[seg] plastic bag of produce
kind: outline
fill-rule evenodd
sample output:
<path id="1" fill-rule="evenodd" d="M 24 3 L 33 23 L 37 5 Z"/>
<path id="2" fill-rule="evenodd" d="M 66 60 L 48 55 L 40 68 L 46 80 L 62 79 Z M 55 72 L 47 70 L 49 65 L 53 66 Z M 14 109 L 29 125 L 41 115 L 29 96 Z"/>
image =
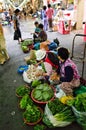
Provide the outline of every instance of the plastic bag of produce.
<path id="1" fill-rule="evenodd" d="M 71 108 L 63 104 L 59 101 L 59 99 L 55 99 L 53 102 L 52 101 L 47 104 L 46 104 L 46 106 L 45 106 L 44 117 L 43 117 L 43 121 L 48 127 L 64 127 L 70 124 L 74 121 L 74 115 L 73 114 Z M 54 107 L 52 105 L 54 105 L 53 103 L 54 103 L 54 101 L 55 101 L 55 106 Z M 50 106 L 52 107 L 50 111 Z M 55 100 L 57 100 L 56 102 Z M 51 103 L 51 106 L 50 103 Z M 57 103 L 57 102 L 59 102 Z M 56 107 L 55 107 L 56 106 Z M 46 118 L 45 118 L 46 117 Z"/>
<path id="2" fill-rule="evenodd" d="M 54 95 L 58 98 L 62 98 L 60 97 L 66 96 L 66 95 L 62 89 L 58 89 L 60 90 Z"/>
<path id="3" fill-rule="evenodd" d="M 43 78 L 42 74 L 43 76 L 43 71 L 41 66 L 35 67 L 37 66 L 31 65 L 30 64 L 28 70 L 23 72 L 23 79 L 25 82 L 30 83 L 35 80 L 38 79 L 42 79 Z"/>
<path id="4" fill-rule="evenodd" d="M 77 110 L 73 105 L 72 108 L 72 109 L 76 118 L 77 122 L 83 127 L 83 130 L 86 130 L 86 112 L 81 112 Z"/>
<path id="5" fill-rule="evenodd" d="M 80 87 L 74 89 L 74 95 L 77 95 L 82 93 L 86 93 L 86 87 L 81 85 Z"/>
<path id="6" fill-rule="evenodd" d="M 31 83 L 32 80 L 30 79 L 28 79 L 27 74 L 24 70 L 23 75 L 23 80 L 27 83 Z"/>
<path id="7" fill-rule="evenodd" d="M 75 97 L 72 99 L 67 101 L 67 105 L 71 106 L 72 107 L 72 111 L 73 111 L 76 118 L 76 121 L 82 126 L 84 130 L 86 130 L 86 93 L 83 93 L 79 94 Z"/>

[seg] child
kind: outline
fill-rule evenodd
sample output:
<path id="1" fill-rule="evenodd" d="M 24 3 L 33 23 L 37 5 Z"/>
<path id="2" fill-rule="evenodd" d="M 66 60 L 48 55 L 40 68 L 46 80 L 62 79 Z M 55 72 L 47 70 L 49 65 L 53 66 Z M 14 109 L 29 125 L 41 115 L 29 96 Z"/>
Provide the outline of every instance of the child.
<path id="1" fill-rule="evenodd" d="M 46 41 L 47 39 L 47 35 L 43 28 L 44 28 L 43 25 L 44 24 L 39 24 L 38 28 L 40 29 L 40 33 L 39 33 L 37 38 L 35 38 L 35 42 L 34 49 L 37 50 L 40 48 L 40 43 Z"/>
<path id="2" fill-rule="evenodd" d="M 40 29 L 38 28 L 39 24 L 38 21 L 35 21 L 34 26 L 35 24 L 36 29 L 35 27 L 35 32 L 33 34 L 33 40 L 35 44 L 36 41 L 35 40 L 38 36 L 40 32 Z"/>
<path id="3" fill-rule="evenodd" d="M 78 70 L 76 64 L 69 58 L 69 54 L 70 54 L 67 48 L 61 47 L 59 48 L 58 49 L 58 57 L 60 66 L 59 70 L 60 74 L 59 72 L 60 76 L 60 81 L 62 82 L 60 86 L 60 87 L 66 94 L 67 95 L 73 95 L 73 88 L 78 87 L 79 87 L 80 83 L 80 78 Z"/>

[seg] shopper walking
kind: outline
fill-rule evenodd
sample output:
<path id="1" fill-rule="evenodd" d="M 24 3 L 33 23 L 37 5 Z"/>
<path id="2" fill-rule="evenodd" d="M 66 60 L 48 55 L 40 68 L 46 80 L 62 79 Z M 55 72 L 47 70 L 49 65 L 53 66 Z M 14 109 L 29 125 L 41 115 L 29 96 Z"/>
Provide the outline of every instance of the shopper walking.
<path id="1" fill-rule="evenodd" d="M 19 44 L 22 40 L 20 28 L 19 17 L 20 10 L 18 9 L 17 8 L 14 12 L 13 22 L 14 24 L 14 31 L 15 29 L 14 36 L 14 40 L 18 40 Z"/>
<path id="2" fill-rule="evenodd" d="M 42 17 L 41 16 L 44 27 L 44 30 L 47 31 L 48 29 L 48 22 L 46 12 L 47 7 L 45 6 L 43 6 L 43 9 L 41 13 Z"/>
<path id="3" fill-rule="evenodd" d="M 48 4 L 48 10 L 47 8 L 46 13 L 48 20 L 49 28 L 51 32 L 52 30 L 52 28 L 53 24 L 52 24 L 54 12 L 53 7 L 52 9 L 51 4 Z"/>

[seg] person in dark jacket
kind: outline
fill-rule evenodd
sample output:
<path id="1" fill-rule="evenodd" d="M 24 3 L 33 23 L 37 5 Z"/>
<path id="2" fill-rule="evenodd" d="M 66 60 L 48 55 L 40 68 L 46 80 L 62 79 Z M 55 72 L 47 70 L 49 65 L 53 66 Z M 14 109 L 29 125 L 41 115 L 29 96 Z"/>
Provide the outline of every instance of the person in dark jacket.
<path id="1" fill-rule="evenodd" d="M 47 40 L 47 34 L 44 30 L 43 24 L 40 23 L 38 27 L 40 30 L 40 34 L 39 32 L 38 38 L 40 42 L 43 42 Z"/>

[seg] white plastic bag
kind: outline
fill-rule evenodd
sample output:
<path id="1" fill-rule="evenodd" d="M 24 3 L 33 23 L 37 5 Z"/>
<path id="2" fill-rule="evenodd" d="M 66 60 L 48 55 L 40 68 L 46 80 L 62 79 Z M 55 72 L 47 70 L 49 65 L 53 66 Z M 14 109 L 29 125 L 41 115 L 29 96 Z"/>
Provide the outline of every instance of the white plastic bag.
<path id="1" fill-rule="evenodd" d="M 66 96 L 66 95 L 62 89 L 59 89 L 59 92 L 54 95 L 58 98 L 62 98 L 60 97 Z"/>
<path id="2" fill-rule="evenodd" d="M 43 71 L 41 66 L 39 66 L 35 68 L 34 69 L 36 70 L 33 70 L 34 65 L 33 67 L 33 65 L 30 65 L 28 70 L 23 72 L 23 80 L 28 83 L 31 83 L 33 80 L 38 79 L 42 79 L 44 77 L 39 75 L 40 76 L 36 76 L 36 72 L 37 73 L 41 72 L 42 74 L 42 70 Z M 34 75 L 34 76 L 33 77 L 33 75 Z"/>
<path id="3" fill-rule="evenodd" d="M 24 70 L 23 75 L 23 80 L 28 83 L 31 83 L 32 80 L 30 79 L 28 79 L 27 74 Z"/>
<path id="4" fill-rule="evenodd" d="M 54 127 L 64 127 L 70 124 L 72 123 L 67 121 L 62 121 L 56 120 L 56 119 L 50 110 L 48 106 L 48 104 L 46 104 L 44 113 L 47 117 L 51 123 Z"/>
<path id="5" fill-rule="evenodd" d="M 60 84 L 56 86 L 56 91 L 55 96 L 58 98 L 60 98 L 67 95 L 65 93 L 60 87 L 61 84 Z"/>

